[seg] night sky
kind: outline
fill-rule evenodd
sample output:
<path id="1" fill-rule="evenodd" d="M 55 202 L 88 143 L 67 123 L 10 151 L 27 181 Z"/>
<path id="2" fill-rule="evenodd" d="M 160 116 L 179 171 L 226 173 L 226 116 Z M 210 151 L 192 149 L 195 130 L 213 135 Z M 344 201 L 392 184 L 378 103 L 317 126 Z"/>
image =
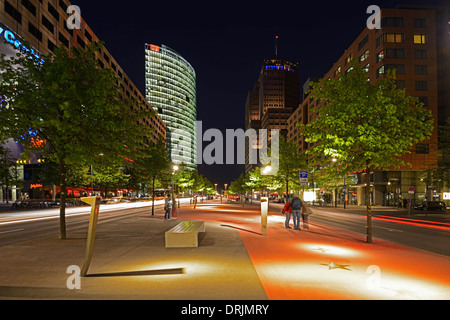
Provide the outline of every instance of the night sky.
<path id="1" fill-rule="evenodd" d="M 279 57 L 299 63 L 301 85 L 310 76 L 324 76 L 366 26 L 366 22 L 370 15 L 366 13 L 368 6 L 377 5 L 383 8 L 394 8 L 400 4 L 429 5 L 449 5 L 449 0 L 385 0 L 335 1 L 331 2 L 317 1 L 212 1 L 203 2 L 185 1 L 144 1 L 133 0 L 114 2 L 103 0 L 72 0 L 72 4 L 80 6 L 82 17 L 98 36 L 141 92 L 145 95 L 144 43 L 165 44 L 179 53 L 192 64 L 197 74 L 197 96 L 198 120 L 203 122 L 203 129 L 216 128 L 222 130 L 244 128 L 244 111 L 247 94 L 257 79 L 264 59 L 275 57 L 275 36 L 279 36 Z M 244 171 L 244 166 L 205 166 L 199 166 L 199 172 L 222 188 L 224 183 L 230 183 Z"/>

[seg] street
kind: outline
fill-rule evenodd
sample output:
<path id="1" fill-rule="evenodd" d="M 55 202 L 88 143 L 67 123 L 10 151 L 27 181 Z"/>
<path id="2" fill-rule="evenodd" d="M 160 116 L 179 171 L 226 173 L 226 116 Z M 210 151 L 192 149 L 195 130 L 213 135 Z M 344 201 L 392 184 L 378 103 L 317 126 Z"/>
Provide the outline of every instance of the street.
<path id="1" fill-rule="evenodd" d="M 42 209 L 41 210 L 13 211 L 5 212 L 0 214 L 0 246 L 21 242 L 50 235 L 59 233 L 59 209 Z M 147 214 L 151 215 L 151 202 L 138 202 L 134 203 L 122 203 L 118 204 L 102 205 L 99 217 L 99 224 L 105 223 L 133 215 L 140 214 Z M 74 233 L 87 232 L 91 207 L 76 207 L 74 208 L 66 208 L 66 219 L 68 233 Z M 164 201 L 155 201 L 155 210 L 162 210 Z M 189 199 L 180 199 L 181 204 L 189 203 Z"/>
<path id="2" fill-rule="evenodd" d="M 415 211 L 412 216 L 398 216 L 398 211 L 394 209 L 384 208 L 374 209 L 373 226 L 373 236 L 377 238 L 415 248 L 443 255 L 450 257 L 450 214 L 430 214 L 428 218 L 421 212 Z M 0 246 L 6 245 L 59 233 L 59 209 L 44 209 L 41 210 L 14 212 L 0 214 Z M 357 207 L 351 207 L 346 209 L 330 207 L 313 207 L 313 213 L 310 217 L 310 222 L 315 222 L 359 233 L 364 236 L 365 232 L 366 218 L 365 208 Z M 145 202 L 125 203 L 101 206 L 101 213 L 99 217 L 99 224 L 123 218 L 131 215 L 144 214 L 151 214 L 151 203 Z M 80 233 L 80 231 L 87 231 L 90 211 L 90 207 L 66 208 L 67 226 L 68 232 Z M 270 203 L 271 214 L 277 214 L 281 209 L 283 205 Z M 162 210 L 163 200 L 155 202 L 155 211 Z M 181 205 L 189 204 L 189 199 L 181 199 Z"/>
<path id="3" fill-rule="evenodd" d="M 216 201 L 201 202 L 195 209 L 186 198 L 175 219 L 164 221 L 162 203 L 157 203 L 155 216 L 151 216 L 150 203 L 106 205 L 101 207 L 93 261 L 87 278 L 80 279 L 80 290 L 71 290 L 67 285 L 68 267 L 81 265 L 84 256 L 89 208 L 71 208 L 68 212 L 68 241 L 58 240 L 58 210 L 0 214 L 0 298 L 53 299 L 154 299 L 177 300 L 207 299 L 278 300 L 380 299 L 447 299 L 449 295 L 448 286 L 448 252 L 444 245 L 448 242 L 448 223 L 440 222 L 437 229 L 398 222 L 400 217 L 388 217 L 385 210 L 382 218 L 379 212 L 374 220 L 374 244 L 366 244 L 364 240 L 364 216 L 357 207 L 347 211 L 337 208 L 313 208 L 308 232 L 284 228 L 284 218 L 277 205 L 271 203 L 266 236 L 261 235 L 261 214 L 259 205 L 246 205 Z M 184 220 L 205 221 L 207 231 L 200 235 L 198 248 L 165 248 L 164 233 Z M 395 242 L 421 246 L 414 239 L 425 239 L 422 250 L 381 239 L 396 236 Z M 394 222 L 377 219 L 398 218 Z M 430 252 L 424 251 L 425 245 L 430 246 Z M 429 223 L 415 219 L 421 224 Z"/>
<path id="4" fill-rule="evenodd" d="M 394 208 L 384 207 L 374 208 L 373 227 L 373 237 L 415 248 L 443 255 L 450 256 L 450 214 L 430 213 L 427 218 L 422 211 L 413 211 L 411 216 L 406 215 L 406 211 L 400 211 Z M 346 209 L 341 208 L 336 208 L 331 207 L 313 207 L 313 213 L 310 217 L 310 221 L 317 222 L 355 232 L 365 235 L 366 217 L 367 213 L 365 207 L 356 207 L 352 206 Z M 271 207 L 281 210 L 282 205 L 278 204 L 271 204 Z"/>

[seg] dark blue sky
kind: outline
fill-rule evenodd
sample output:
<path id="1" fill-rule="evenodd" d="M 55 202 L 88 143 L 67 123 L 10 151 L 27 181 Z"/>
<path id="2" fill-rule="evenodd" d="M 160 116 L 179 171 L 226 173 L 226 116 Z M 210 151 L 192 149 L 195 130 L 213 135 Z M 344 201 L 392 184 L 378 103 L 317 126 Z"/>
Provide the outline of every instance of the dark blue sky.
<path id="1" fill-rule="evenodd" d="M 73 0 L 71 4 L 80 6 L 82 16 L 99 38 L 106 42 L 106 46 L 138 88 L 145 94 L 144 43 L 166 44 L 185 57 L 195 68 L 197 75 L 198 119 L 202 121 L 204 130 L 209 128 L 228 129 L 244 128 L 244 109 L 247 93 L 253 86 L 258 76 L 263 60 L 274 56 L 274 37 L 279 36 L 279 56 L 299 64 L 302 85 L 309 76 L 322 76 L 328 71 L 365 27 L 369 16 L 366 12 L 369 5 L 377 5 L 383 8 L 393 8 L 400 4 L 429 5 L 449 5 L 449 0 L 377 0 L 343 1 L 275 1 L 271 2 L 251 1 L 152 1 L 133 0 L 114 2 L 103 0 Z M 231 183 L 243 170 L 243 166 L 200 166 L 199 171 L 214 183 Z"/>

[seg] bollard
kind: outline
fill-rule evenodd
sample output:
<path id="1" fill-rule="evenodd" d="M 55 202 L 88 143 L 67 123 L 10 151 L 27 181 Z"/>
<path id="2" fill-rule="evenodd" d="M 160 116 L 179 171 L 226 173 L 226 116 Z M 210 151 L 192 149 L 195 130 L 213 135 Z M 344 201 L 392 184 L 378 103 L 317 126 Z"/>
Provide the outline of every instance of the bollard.
<path id="1" fill-rule="evenodd" d="M 264 237 L 266 235 L 267 231 L 268 212 L 268 197 L 261 197 L 261 226 L 262 230 L 261 233 Z"/>
<path id="2" fill-rule="evenodd" d="M 89 197 L 87 198 L 81 198 L 81 202 L 82 201 L 91 205 L 91 210 L 88 233 L 86 250 L 84 264 L 81 271 L 81 277 L 86 277 L 92 258 L 94 247 L 96 231 L 98 220 L 99 210 L 101 201 L 101 197 Z"/>

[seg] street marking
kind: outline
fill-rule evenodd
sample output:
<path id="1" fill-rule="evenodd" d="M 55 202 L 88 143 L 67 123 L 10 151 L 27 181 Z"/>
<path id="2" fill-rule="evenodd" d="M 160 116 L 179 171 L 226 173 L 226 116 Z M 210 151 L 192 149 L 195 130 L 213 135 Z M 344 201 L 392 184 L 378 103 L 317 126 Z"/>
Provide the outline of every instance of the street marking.
<path id="1" fill-rule="evenodd" d="M 18 229 L 16 230 L 7 231 L 3 232 L 0 232 L 0 234 L 14 233 L 15 232 L 23 231 L 26 229 Z"/>
<path id="2" fill-rule="evenodd" d="M 375 226 L 374 227 L 374 228 L 378 228 L 387 230 L 391 232 L 398 232 L 403 233 L 403 231 L 401 230 L 390 228 Z"/>

